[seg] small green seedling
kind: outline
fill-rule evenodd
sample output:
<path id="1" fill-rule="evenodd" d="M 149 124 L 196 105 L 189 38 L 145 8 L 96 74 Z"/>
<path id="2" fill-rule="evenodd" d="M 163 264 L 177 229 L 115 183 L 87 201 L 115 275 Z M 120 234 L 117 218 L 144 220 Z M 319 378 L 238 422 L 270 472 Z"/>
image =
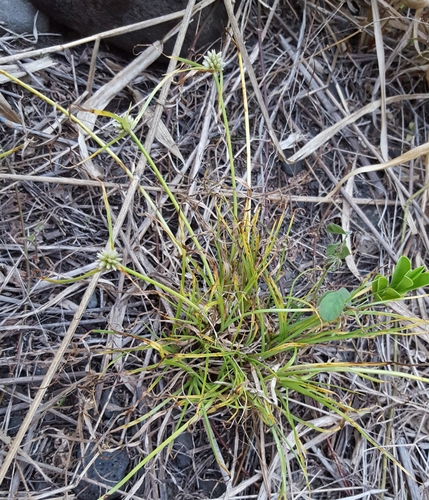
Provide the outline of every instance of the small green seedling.
<path id="1" fill-rule="evenodd" d="M 346 304 L 350 298 L 350 294 L 344 287 L 337 291 L 330 291 L 325 294 L 320 302 L 318 309 L 320 316 L 323 321 L 331 322 L 337 319 L 343 311 Z M 328 271 L 336 270 L 342 263 L 342 262 L 350 253 L 343 237 L 341 241 L 329 244 L 326 250 L 326 261 L 323 274 L 318 283 L 322 283 Z M 346 236 L 348 233 L 336 224 L 332 223 L 327 225 L 326 232 L 330 234 L 337 235 Z"/>
<path id="2" fill-rule="evenodd" d="M 334 268 L 338 267 L 345 258 L 350 255 L 350 251 L 346 245 L 344 238 L 338 242 L 332 243 L 327 246 L 326 252 L 327 260 L 326 265 L 330 268 L 334 267 Z M 330 234 L 346 236 L 349 233 L 344 230 L 336 224 L 332 223 L 327 225 L 326 232 Z"/>
<path id="3" fill-rule="evenodd" d="M 395 268 L 389 285 L 389 279 L 382 275 L 378 275 L 372 284 L 372 292 L 376 301 L 383 301 L 399 299 L 405 296 L 409 292 L 429 285 L 429 272 L 425 272 L 425 267 L 421 266 L 415 269 L 412 269 L 410 260 L 405 256 L 401 256 Z"/>

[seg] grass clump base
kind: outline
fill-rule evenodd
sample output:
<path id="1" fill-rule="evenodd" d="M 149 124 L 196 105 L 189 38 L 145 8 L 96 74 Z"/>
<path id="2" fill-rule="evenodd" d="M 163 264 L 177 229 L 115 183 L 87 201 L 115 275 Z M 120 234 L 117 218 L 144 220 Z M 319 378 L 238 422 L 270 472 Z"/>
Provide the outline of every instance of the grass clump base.
<path id="1" fill-rule="evenodd" d="M 227 464 L 210 421 L 222 415 L 223 425 L 227 426 L 246 421 L 253 428 L 261 426 L 273 441 L 276 459 L 262 477 L 266 494 L 287 498 L 289 455 L 299 463 L 307 484 L 306 448 L 297 429 L 302 427 L 325 432 L 317 420 L 305 420 L 290 408 L 296 405 L 309 405 L 334 418 L 336 428 L 340 423 L 350 425 L 369 443 L 401 467 L 392 454 L 378 443 L 358 422 L 362 415 L 371 412 L 371 408 L 357 407 L 352 403 L 365 394 L 344 384 L 348 377 L 355 376 L 369 381 L 376 386 L 385 383 L 385 377 L 414 379 L 427 384 L 429 380 L 397 369 L 390 363 L 371 362 L 353 363 L 345 361 L 305 362 L 305 354 L 312 346 L 331 345 L 388 334 L 405 333 L 416 325 L 404 326 L 407 319 L 398 315 L 384 316 L 380 309 L 388 300 L 404 298 L 405 294 L 429 284 L 429 275 L 422 266 L 412 270 L 409 259 L 401 257 L 390 281 L 382 275 L 353 289 L 345 286 L 325 292 L 325 281 L 350 253 L 345 243 L 346 231 L 334 224 L 328 225 L 326 231 L 340 239 L 327 245 L 325 263 L 315 271 L 318 278 L 305 293 L 298 293 L 298 286 L 308 273 L 299 273 L 286 293 L 278 286 L 286 258 L 288 239 L 293 220 L 285 226 L 284 213 L 269 228 L 262 224 L 260 206 L 255 206 L 248 197 L 239 205 L 236 190 L 236 175 L 231 138 L 223 93 L 223 64 L 219 54 L 212 54 L 201 66 L 186 60 L 181 60 L 199 71 L 212 71 L 215 80 L 227 146 L 233 199 L 219 198 L 215 200 L 212 221 L 205 227 L 204 240 L 193 229 L 181 206 L 148 153 L 131 129 L 127 130 L 122 118 L 116 117 L 145 156 L 177 212 L 178 228 L 164 227 L 166 235 L 177 234 L 170 240 L 180 261 L 180 284 L 176 289 L 121 264 L 115 252 L 115 269 L 141 279 L 158 290 L 160 301 L 169 305 L 160 322 L 160 332 L 133 351 L 150 351 L 156 362 L 129 372 L 128 375 L 149 374 L 153 381 L 147 392 L 162 402 L 133 423 L 141 425 L 161 409 L 176 415 L 176 423 L 169 437 L 165 439 L 132 470 L 127 477 L 106 494 L 111 495 L 167 447 L 171 450 L 176 439 L 193 424 L 202 420 L 213 453 L 228 488 L 232 488 L 231 464 Z M 100 258 L 99 269 L 111 262 L 110 252 L 114 252 L 111 236 L 112 250 Z M 103 193 L 108 214 L 110 210 L 107 196 Z M 176 380 L 165 389 L 164 380 Z M 217 66 L 208 66 L 214 57 Z M 249 190 L 252 176 L 247 175 Z M 247 107 L 243 118 L 248 122 Z M 122 357 L 123 351 L 111 352 Z"/>

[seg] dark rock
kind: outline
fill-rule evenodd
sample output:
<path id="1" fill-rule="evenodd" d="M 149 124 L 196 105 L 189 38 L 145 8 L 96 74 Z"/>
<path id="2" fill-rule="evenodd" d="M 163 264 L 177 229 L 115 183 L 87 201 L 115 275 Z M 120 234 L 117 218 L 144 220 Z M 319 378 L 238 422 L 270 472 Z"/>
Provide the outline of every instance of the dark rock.
<path id="1" fill-rule="evenodd" d="M 30 0 L 33 5 L 50 16 L 53 20 L 78 32 L 83 36 L 87 36 L 134 23 L 173 13 L 186 8 L 189 0 L 44 0 Z M 189 27 L 184 46 L 184 56 L 189 48 L 194 48 L 198 51 L 220 38 L 227 20 L 225 9 L 222 0 L 216 0 L 216 2 L 194 16 L 192 23 Z M 161 39 L 176 25 L 179 20 L 174 20 L 150 28 L 108 39 L 108 42 L 127 51 L 139 52 L 144 49 L 144 45 L 151 44 L 157 40 Z M 174 43 L 174 39 L 167 43 L 164 49 L 165 53 L 169 53 Z"/>
<path id="2" fill-rule="evenodd" d="M 36 8 L 27 0 L 0 0 L 0 35 L 2 35 L 7 29 L 20 34 L 25 33 L 33 33 L 35 21 L 35 17 L 37 12 Z M 49 22 L 48 17 L 40 13 L 37 18 L 36 27 L 39 32 L 49 32 Z M 3 26 L 5 30 L 2 29 Z"/>
<path id="3" fill-rule="evenodd" d="M 207 498 L 216 498 L 223 495 L 227 489 L 225 485 L 221 480 L 217 481 L 213 479 L 206 479 L 200 481 L 200 485 L 201 491 Z"/>
<path id="4" fill-rule="evenodd" d="M 95 500 L 103 495 L 125 477 L 129 463 L 129 459 L 125 450 L 119 450 L 112 452 L 105 451 L 98 457 L 88 470 L 86 474 L 86 478 L 94 480 L 105 485 L 105 489 L 90 483 L 83 480 L 74 488 L 74 492 L 79 500 Z M 82 461 L 81 469 L 85 468 L 91 460 L 95 451 L 95 445 L 91 444 L 87 449 Z M 112 500 L 119 497 L 117 495 L 111 495 L 108 500 Z"/>
<path id="5" fill-rule="evenodd" d="M 104 408 L 104 418 L 110 419 L 118 416 L 121 412 L 120 402 L 119 399 L 115 393 L 111 394 L 111 389 L 102 391 L 100 403 L 100 408 Z"/>
<path id="6" fill-rule="evenodd" d="M 288 164 L 284 162 L 281 162 L 280 165 L 282 169 L 286 174 L 286 175 L 291 177 L 295 176 L 301 172 L 303 170 L 304 166 L 302 161 L 299 161 L 295 163 L 290 163 Z"/>
<path id="7" fill-rule="evenodd" d="M 192 458 L 188 452 L 194 448 L 193 439 L 192 434 L 188 432 L 184 432 L 176 438 L 174 442 L 173 449 L 173 454 L 174 458 L 173 463 L 181 470 L 186 469 L 192 465 Z"/>

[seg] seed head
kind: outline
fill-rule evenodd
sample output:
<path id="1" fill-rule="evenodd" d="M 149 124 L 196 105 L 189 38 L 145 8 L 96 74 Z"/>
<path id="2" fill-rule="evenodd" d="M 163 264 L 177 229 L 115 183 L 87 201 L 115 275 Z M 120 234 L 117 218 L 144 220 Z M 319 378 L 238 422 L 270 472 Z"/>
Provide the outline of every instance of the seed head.
<path id="1" fill-rule="evenodd" d="M 101 271 L 107 271 L 116 270 L 121 264 L 121 259 L 118 255 L 115 249 L 110 249 L 97 253 L 97 268 Z"/>
<path id="2" fill-rule="evenodd" d="M 121 115 L 120 114 L 120 118 L 126 121 L 129 129 L 133 130 L 135 128 L 136 124 L 134 120 L 128 111 L 127 112 Z M 124 131 L 124 124 L 119 121 L 115 120 L 113 123 L 114 128 L 115 128 L 118 133 Z"/>
<path id="3" fill-rule="evenodd" d="M 225 66 L 225 62 L 223 61 L 222 54 L 221 52 L 216 53 L 216 51 L 214 50 L 210 50 L 204 57 L 203 62 L 203 66 L 208 69 L 212 70 L 216 72 L 221 72 Z"/>

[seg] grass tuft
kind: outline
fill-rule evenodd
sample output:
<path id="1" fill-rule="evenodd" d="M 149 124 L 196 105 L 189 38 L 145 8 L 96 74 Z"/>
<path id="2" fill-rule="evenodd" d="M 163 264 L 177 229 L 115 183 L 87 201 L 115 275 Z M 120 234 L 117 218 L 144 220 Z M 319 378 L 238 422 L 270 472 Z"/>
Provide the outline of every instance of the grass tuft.
<path id="1" fill-rule="evenodd" d="M 237 195 L 237 176 L 230 130 L 223 92 L 223 62 L 219 54 L 210 53 L 201 65 L 181 59 L 194 72 L 211 72 L 218 92 L 219 109 L 227 148 L 232 196 L 215 198 L 214 215 L 205 231 L 204 238 L 195 230 L 181 203 L 134 131 L 144 112 L 134 119 L 105 112 L 97 112 L 117 121 L 118 138 L 106 145 L 98 139 L 102 151 L 107 151 L 114 142 L 129 136 L 144 156 L 177 215 L 177 228 L 162 218 L 149 194 L 141 190 L 158 217 L 158 221 L 180 261 L 180 274 L 169 283 L 135 270 L 116 251 L 112 233 L 111 210 L 105 188 L 101 186 L 107 217 L 109 236 L 106 250 L 98 254 L 95 269 L 78 278 L 49 281 L 63 284 L 85 278 L 99 272 L 118 271 L 143 281 L 168 307 L 163 311 L 159 333 L 151 338 L 135 337 L 141 344 L 131 350 L 141 353 L 150 352 L 152 363 L 127 374 L 151 373 L 152 382 L 147 391 L 159 404 L 138 419 L 125 425 L 128 428 L 149 420 L 159 411 L 170 411 L 178 414 L 174 430 L 121 481 L 101 498 L 107 498 L 129 481 L 138 471 L 173 443 L 180 434 L 199 421 L 203 422 L 213 454 L 223 472 L 228 476 L 230 472 L 219 450 L 216 436 L 211 426 L 211 417 L 221 412 L 227 416 L 226 424 L 251 420 L 253 427 L 262 423 L 274 442 L 279 459 L 280 498 L 285 498 L 288 481 L 287 453 L 292 453 L 306 474 L 306 449 L 298 430 L 301 425 L 320 431 L 325 430 L 302 418 L 295 408 L 310 404 L 352 426 L 365 439 L 395 462 L 393 455 L 382 447 L 359 423 L 359 419 L 372 409 L 353 405 L 362 392 L 348 387 L 348 376 L 358 377 L 376 385 L 385 384 L 386 377 L 417 380 L 426 384 L 429 380 L 409 373 L 405 368 L 382 362 L 306 362 L 306 355 L 313 345 L 329 345 L 356 339 L 411 332 L 418 320 L 391 313 L 386 317 L 385 306 L 390 300 L 402 300 L 407 293 L 429 285 L 429 275 L 422 266 L 413 270 L 407 257 L 401 257 L 390 279 L 380 275 L 353 289 L 344 284 L 340 289 L 328 290 L 327 279 L 341 264 L 349 254 L 345 241 L 346 232 L 334 225 L 327 226 L 327 232 L 338 240 L 328 246 L 325 261 L 320 268 L 310 271 L 319 277 L 308 292 L 298 293 L 298 284 L 307 278 L 302 272 L 285 292 L 280 286 L 279 279 L 285 258 L 292 221 L 285 221 L 284 213 L 268 228 L 261 214 L 263 210 L 248 197 L 241 204 Z M 162 81 L 144 104 L 145 110 L 162 85 Z M 110 353 L 121 356 L 130 351 L 112 349 Z M 249 124 L 247 104 L 244 108 L 244 121 Z M 252 188 L 250 174 L 245 184 L 248 191 Z M 242 70 L 243 97 L 246 103 L 244 74 Z M 73 119 L 67 110 L 56 108 Z M 165 383 L 166 380 L 177 380 L 175 384 Z M 248 147 L 251 134 L 246 133 Z M 55 104 L 36 93 L 49 104 Z"/>

